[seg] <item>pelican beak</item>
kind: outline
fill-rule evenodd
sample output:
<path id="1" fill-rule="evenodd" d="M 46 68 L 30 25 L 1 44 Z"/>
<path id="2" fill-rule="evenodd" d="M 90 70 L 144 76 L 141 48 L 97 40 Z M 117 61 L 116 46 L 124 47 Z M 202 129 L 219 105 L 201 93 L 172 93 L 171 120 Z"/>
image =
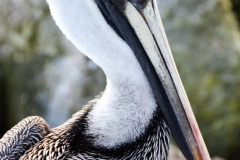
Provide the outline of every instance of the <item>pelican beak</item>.
<path id="1" fill-rule="evenodd" d="M 158 84 L 150 78 L 149 82 L 152 87 L 155 97 L 163 115 L 165 120 L 171 131 L 174 139 L 176 143 L 184 155 L 188 160 L 210 160 L 210 157 L 201 134 L 199 129 L 188 99 L 183 86 L 176 67 L 161 20 L 157 5 L 156 0 L 131 0 L 125 2 L 124 9 L 120 9 L 132 27 L 135 33 L 143 47 L 148 57 L 151 62 L 159 80 L 160 80 L 160 85 Z M 165 93 L 159 93 L 162 87 Z"/>
<path id="2" fill-rule="evenodd" d="M 153 90 L 157 103 L 161 109 L 162 114 L 172 133 L 174 139 L 181 151 L 188 160 L 210 160 L 209 154 L 206 147 L 195 118 L 177 70 L 161 20 L 157 5 L 156 0 L 110 0 L 115 5 L 128 21 L 147 56 L 143 59 L 139 52 L 142 52 L 135 49 L 136 53 L 135 54 L 144 71 Z M 127 37 L 126 35 L 125 40 L 134 51 L 135 44 L 131 44 L 133 41 L 127 41 Z M 111 7 L 107 10 L 111 13 Z M 145 62 L 147 58 L 150 62 Z M 123 20 L 122 25 L 126 24 Z M 154 69 L 154 73 L 150 71 Z M 117 17 L 117 13 L 115 17 Z"/>
<path id="3" fill-rule="evenodd" d="M 170 129 L 176 143 L 184 155 L 189 160 L 210 160 L 209 154 L 206 147 L 196 121 L 180 78 L 166 37 L 157 6 L 156 0 L 95 0 L 109 25 L 113 28 L 120 37 L 127 43 L 134 53 L 141 67 L 147 78 L 152 89 L 157 103 L 160 108 L 163 117 Z"/>

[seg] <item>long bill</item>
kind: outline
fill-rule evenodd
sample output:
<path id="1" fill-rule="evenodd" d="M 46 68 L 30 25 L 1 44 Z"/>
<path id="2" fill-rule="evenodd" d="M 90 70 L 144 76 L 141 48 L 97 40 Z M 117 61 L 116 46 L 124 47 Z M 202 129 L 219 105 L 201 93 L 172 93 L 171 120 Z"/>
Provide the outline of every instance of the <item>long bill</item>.
<path id="1" fill-rule="evenodd" d="M 137 36 L 148 56 L 166 93 L 166 98 L 162 95 L 158 97 L 158 88 L 153 88 L 157 102 L 161 108 L 162 113 L 172 133 L 174 139 L 177 144 L 184 155 L 188 160 L 210 160 L 210 157 L 201 134 L 195 118 L 190 105 L 188 98 L 186 94 L 176 67 L 166 36 L 161 20 L 157 5 L 156 0 L 130 0 L 130 2 L 125 0 L 125 5 L 122 11 L 135 32 Z M 163 105 L 163 98 L 168 99 Z M 156 83 L 150 80 L 149 83 Z"/>

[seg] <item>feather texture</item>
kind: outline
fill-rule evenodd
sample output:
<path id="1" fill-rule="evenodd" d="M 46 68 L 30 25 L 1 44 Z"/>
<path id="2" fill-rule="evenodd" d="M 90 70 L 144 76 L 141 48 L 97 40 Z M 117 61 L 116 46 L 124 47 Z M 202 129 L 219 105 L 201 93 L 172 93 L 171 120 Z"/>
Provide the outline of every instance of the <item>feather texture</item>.
<path id="1" fill-rule="evenodd" d="M 49 159 L 53 160 L 64 159 L 87 160 L 91 159 L 108 160 L 106 159 L 121 160 L 133 160 L 140 159 L 147 160 L 151 159 L 158 160 L 166 160 L 168 154 L 170 139 L 170 131 L 164 121 L 160 116 L 160 111 L 161 110 L 157 109 L 152 118 L 144 133 L 133 142 L 127 142 L 120 145 L 114 148 L 109 149 L 105 147 L 94 145 L 94 137 L 86 133 L 86 130 L 88 126 L 87 117 L 98 100 L 98 98 L 87 105 L 80 111 L 74 114 L 72 118 L 62 125 L 56 128 L 41 141 L 36 144 L 27 151 L 19 160 L 28 160 Z"/>
<path id="2" fill-rule="evenodd" d="M 41 118 L 37 116 L 34 116 L 26 118 L 25 119 L 21 121 L 15 126 L 6 133 L 0 140 L 0 159 L 3 160 L 14 160 L 19 159 L 20 156 L 24 154 L 25 151 L 38 142 L 43 139 L 46 135 L 50 133 L 50 129 L 47 123 Z"/>

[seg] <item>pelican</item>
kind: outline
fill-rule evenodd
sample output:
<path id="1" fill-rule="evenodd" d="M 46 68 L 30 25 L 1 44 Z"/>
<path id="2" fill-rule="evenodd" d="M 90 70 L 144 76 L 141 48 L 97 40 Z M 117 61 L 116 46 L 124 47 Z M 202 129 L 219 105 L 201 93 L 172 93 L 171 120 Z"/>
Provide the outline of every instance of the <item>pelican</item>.
<path id="1" fill-rule="evenodd" d="M 28 119 L 24 120 L 4 135 L 0 142 L 0 156 L 11 157 L 22 160 L 31 159 L 75 159 L 84 160 L 88 159 L 143 160 L 167 160 L 171 133 L 181 151 L 188 160 L 211 160 L 200 132 L 175 64 L 165 33 L 158 10 L 156 0 L 47 0 L 53 18 L 60 29 L 73 44 L 88 57 L 94 61 L 104 72 L 107 79 L 106 90 L 60 126 L 50 130 L 45 121 L 36 116 L 34 122 Z M 34 130 L 29 131 L 29 125 L 23 125 L 30 122 L 38 129 L 38 136 L 34 135 L 29 139 L 18 140 L 18 137 L 28 137 Z M 23 151 L 14 148 L 31 143 Z"/>

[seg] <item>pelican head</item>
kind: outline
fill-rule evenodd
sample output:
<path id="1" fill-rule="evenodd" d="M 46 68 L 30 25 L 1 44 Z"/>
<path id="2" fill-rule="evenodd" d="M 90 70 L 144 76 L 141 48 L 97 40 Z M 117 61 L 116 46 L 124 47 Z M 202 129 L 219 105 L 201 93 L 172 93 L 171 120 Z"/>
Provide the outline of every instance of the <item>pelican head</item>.
<path id="1" fill-rule="evenodd" d="M 96 135 L 96 144 L 107 148 L 111 148 L 115 145 L 119 145 L 127 141 L 134 141 L 135 138 L 141 135 L 152 117 L 152 115 L 158 107 L 162 113 L 155 120 L 164 119 L 171 132 L 176 143 L 184 155 L 189 160 L 206 160 L 210 158 L 193 113 L 187 96 L 178 73 L 166 36 L 159 13 L 156 0 L 47 0 L 53 17 L 60 29 L 75 46 L 98 65 L 102 68 L 107 78 L 107 85 L 106 90 L 101 98 L 88 116 L 89 122 L 89 128 L 87 132 L 92 135 Z M 129 127 L 123 127 L 119 130 L 114 130 L 115 126 L 104 122 L 108 121 L 115 122 L 116 126 L 132 125 Z M 112 131 L 106 132 L 109 126 L 113 127 Z M 134 104 L 139 104 L 142 108 L 135 107 Z M 113 132 L 119 132 L 120 136 L 116 136 Z M 129 119 L 129 124 L 122 122 Z M 123 107 L 113 107 L 113 104 Z M 121 101 L 115 97 L 122 97 Z M 124 93 L 126 97 L 125 97 L 120 93 Z M 107 128 L 104 133 L 103 128 Z M 132 103 L 133 98 L 136 102 Z M 112 116 L 107 115 L 112 113 Z"/>

